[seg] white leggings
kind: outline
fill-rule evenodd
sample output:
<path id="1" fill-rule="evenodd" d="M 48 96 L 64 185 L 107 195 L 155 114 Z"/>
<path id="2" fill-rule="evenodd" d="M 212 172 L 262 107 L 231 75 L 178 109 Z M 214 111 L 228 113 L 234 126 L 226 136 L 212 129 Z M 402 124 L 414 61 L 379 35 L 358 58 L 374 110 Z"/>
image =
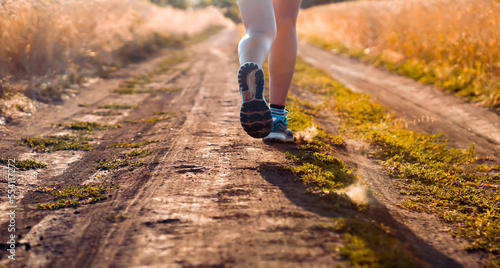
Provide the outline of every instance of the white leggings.
<path id="1" fill-rule="evenodd" d="M 293 75 L 297 54 L 297 42 L 296 23 L 301 0 L 238 0 L 238 2 L 246 31 L 246 35 L 241 39 L 238 49 L 240 64 L 248 62 L 254 62 L 262 66 L 269 54 L 270 88 L 270 103 L 284 106 Z"/>

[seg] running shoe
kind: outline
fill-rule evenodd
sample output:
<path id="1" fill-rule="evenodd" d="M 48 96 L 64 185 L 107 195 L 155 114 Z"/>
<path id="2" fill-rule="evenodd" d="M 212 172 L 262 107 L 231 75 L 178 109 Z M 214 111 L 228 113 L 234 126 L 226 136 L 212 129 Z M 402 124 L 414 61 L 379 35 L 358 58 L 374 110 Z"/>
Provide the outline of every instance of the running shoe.
<path id="1" fill-rule="evenodd" d="M 274 142 L 289 143 L 293 143 L 294 141 L 293 135 L 292 131 L 287 128 L 287 119 L 286 115 L 288 112 L 288 110 L 285 110 L 284 114 L 272 114 L 273 123 L 271 132 L 268 136 L 263 139 L 264 142 Z"/>
<path id="2" fill-rule="evenodd" d="M 240 89 L 241 98 L 240 121 L 243 128 L 249 135 L 255 138 L 263 138 L 269 135 L 273 126 L 271 113 L 264 97 L 264 72 L 256 63 L 250 62 L 244 64 L 239 68 L 238 75 L 239 91 Z"/>

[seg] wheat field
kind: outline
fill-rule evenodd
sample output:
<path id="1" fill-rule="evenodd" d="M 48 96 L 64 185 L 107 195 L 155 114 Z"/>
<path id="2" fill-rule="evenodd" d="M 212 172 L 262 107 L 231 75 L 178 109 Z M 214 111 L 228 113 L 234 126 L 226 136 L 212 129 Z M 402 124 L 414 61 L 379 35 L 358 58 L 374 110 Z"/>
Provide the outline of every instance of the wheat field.
<path id="1" fill-rule="evenodd" d="M 500 0 L 421 0 L 395 1 L 359 1 L 321 6 L 303 10 L 299 16 L 298 29 L 300 36 L 313 42 L 328 46 L 333 49 L 344 50 L 375 62 L 381 63 L 406 75 L 426 83 L 432 83 L 475 101 L 491 106 L 500 107 Z"/>
<path id="2" fill-rule="evenodd" d="M 214 8 L 190 11 L 177 10 L 170 7 L 159 7 L 146 1 L 136 0 L 0 0 L 0 78 L 4 88 L 7 83 L 14 84 L 22 80 L 27 80 L 32 84 L 41 77 L 53 77 L 59 74 L 70 76 L 76 73 L 96 72 L 96 69 L 122 65 L 128 55 L 123 54 L 123 47 L 129 47 L 128 53 L 135 53 L 131 49 L 140 48 L 159 35 L 165 36 L 177 34 L 192 34 L 214 25 L 226 25 L 229 21 Z"/>

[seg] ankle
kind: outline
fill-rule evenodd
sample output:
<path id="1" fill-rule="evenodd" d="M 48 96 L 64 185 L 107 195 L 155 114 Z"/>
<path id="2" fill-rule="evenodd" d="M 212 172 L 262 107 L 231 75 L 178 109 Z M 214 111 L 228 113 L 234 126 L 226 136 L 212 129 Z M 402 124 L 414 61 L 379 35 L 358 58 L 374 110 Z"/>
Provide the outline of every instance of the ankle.
<path id="1" fill-rule="evenodd" d="M 270 110 L 273 116 L 278 116 L 282 117 L 285 116 L 285 106 L 282 105 L 270 104 Z"/>
<path id="2" fill-rule="evenodd" d="M 272 115 L 279 116 L 285 116 L 285 109 L 283 108 L 278 108 L 270 107 L 270 112 L 271 110 Z"/>
<path id="3" fill-rule="evenodd" d="M 285 109 L 285 106 L 284 105 L 270 104 L 270 108 L 273 108 L 283 110 Z"/>

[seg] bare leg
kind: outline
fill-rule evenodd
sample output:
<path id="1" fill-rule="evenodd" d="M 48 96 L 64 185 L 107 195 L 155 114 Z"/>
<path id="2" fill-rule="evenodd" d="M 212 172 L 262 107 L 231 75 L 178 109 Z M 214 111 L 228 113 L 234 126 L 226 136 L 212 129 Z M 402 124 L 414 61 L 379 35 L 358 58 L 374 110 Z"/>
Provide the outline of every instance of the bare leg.
<path id="1" fill-rule="evenodd" d="M 296 23 L 301 0 L 273 0 L 275 14 L 277 27 L 277 36 L 271 48 L 269 56 L 270 84 L 270 103 L 272 104 L 284 106 L 295 68 L 297 53 L 297 40 Z"/>
<path id="2" fill-rule="evenodd" d="M 276 26 L 275 17 L 272 0 L 238 0 L 238 3 L 241 13 L 246 31 L 246 35 L 240 41 L 238 49 L 240 63 L 241 65 L 248 62 L 254 62 L 262 67 L 268 55 L 273 42 L 276 36 Z"/>
<path id="3" fill-rule="evenodd" d="M 264 63 L 268 55 L 273 42 L 276 36 L 276 24 L 272 0 L 238 0 L 238 4 L 241 12 L 246 31 L 246 35 L 242 38 L 239 44 L 238 51 L 241 66 L 238 71 L 238 83 L 241 96 L 240 121 L 243 128 L 249 135 L 255 138 L 263 138 L 269 135 L 273 126 L 272 115 L 268 105 L 264 97 L 264 73 L 261 67 Z"/>

